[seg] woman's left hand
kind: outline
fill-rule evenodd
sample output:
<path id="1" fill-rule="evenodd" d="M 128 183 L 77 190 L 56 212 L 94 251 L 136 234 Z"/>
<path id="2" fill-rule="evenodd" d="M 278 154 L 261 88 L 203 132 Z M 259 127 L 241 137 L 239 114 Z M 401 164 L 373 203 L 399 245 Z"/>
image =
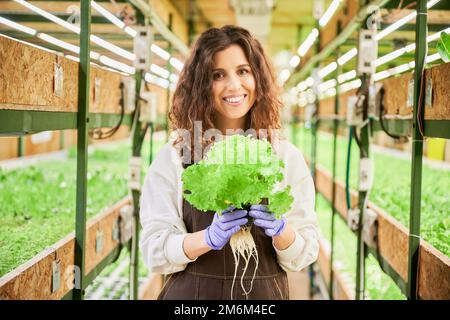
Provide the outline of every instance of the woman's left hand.
<path id="1" fill-rule="evenodd" d="M 253 222 L 255 225 L 260 227 L 264 229 L 266 235 L 271 237 L 278 236 L 282 233 L 286 226 L 286 220 L 284 217 L 280 219 L 276 219 L 274 214 L 270 211 L 268 209 L 266 205 L 259 204 L 257 205 L 251 205 L 249 212 L 249 215 L 255 219 Z"/>

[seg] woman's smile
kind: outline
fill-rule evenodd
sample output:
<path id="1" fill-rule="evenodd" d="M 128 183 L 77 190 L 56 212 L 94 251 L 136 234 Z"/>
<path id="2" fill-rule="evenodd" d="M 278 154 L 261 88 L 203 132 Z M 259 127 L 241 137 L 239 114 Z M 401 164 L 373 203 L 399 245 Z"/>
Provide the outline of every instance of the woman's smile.
<path id="1" fill-rule="evenodd" d="M 240 106 L 245 102 L 248 95 L 246 94 L 240 94 L 238 95 L 229 95 L 222 98 L 222 99 L 225 103 L 226 104 L 232 106 Z"/>

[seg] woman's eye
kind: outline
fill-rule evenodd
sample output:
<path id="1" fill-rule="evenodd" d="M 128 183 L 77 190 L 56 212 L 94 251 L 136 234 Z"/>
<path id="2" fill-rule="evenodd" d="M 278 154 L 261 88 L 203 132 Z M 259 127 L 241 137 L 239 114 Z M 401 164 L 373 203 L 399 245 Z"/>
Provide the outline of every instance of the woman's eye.
<path id="1" fill-rule="evenodd" d="M 239 75 L 245 75 L 249 73 L 249 70 L 245 69 L 240 69 L 238 72 Z"/>
<path id="2" fill-rule="evenodd" d="M 223 74 L 218 72 L 213 74 L 213 79 L 216 80 L 221 80 L 219 79 L 223 78 Z"/>

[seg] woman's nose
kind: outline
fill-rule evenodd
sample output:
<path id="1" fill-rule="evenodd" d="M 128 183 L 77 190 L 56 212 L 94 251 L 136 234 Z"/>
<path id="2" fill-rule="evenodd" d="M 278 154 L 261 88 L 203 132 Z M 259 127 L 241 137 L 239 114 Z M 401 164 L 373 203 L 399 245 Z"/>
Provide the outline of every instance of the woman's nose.
<path id="1" fill-rule="evenodd" d="M 228 77 L 228 81 L 227 85 L 229 90 L 234 90 L 239 89 L 242 87 L 241 80 L 238 76 L 234 75 Z"/>

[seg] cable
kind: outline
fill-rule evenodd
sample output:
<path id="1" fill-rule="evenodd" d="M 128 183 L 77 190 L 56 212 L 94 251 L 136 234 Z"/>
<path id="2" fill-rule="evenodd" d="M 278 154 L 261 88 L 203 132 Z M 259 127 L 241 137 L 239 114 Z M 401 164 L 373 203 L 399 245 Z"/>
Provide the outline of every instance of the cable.
<path id="1" fill-rule="evenodd" d="M 385 91 L 384 87 L 381 87 L 380 92 L 380 100 L 379 117 L 380 125 L 383 131 L 390 137 L 396 140 L 398 140 L 402 137 L 401 136 L 392 134 L 388 132 L 384 125 L 384 106 L 383 102 Z"/>
<path id="2" fill-rule="evenodd" d="M 353 126 L 350 126 L 349 131 L 348 145 L 347 152 L 346 174 L 346 189 L 345 187 L 346 195 L 347 209 L 351 209 L 350 187 L 350 171 L 351 153 L 351 149 L 353 133 Z"/>
<path id="3" fill-rule="evenodd" d="M 120 88 L 121 96 L 120 101 L 121 111 L 119 120 L 117 124 L 112 128 L 107 131 L 102 131 L 102 128 L 98 128 L 89 130 L 88 135 L 95 140 L 107 139 L 114 135 L 118 130 L 122 124 L 124 116 L 125 111 L 124 92 L 124 85 L 122 81 L 120 84 Z"/>

